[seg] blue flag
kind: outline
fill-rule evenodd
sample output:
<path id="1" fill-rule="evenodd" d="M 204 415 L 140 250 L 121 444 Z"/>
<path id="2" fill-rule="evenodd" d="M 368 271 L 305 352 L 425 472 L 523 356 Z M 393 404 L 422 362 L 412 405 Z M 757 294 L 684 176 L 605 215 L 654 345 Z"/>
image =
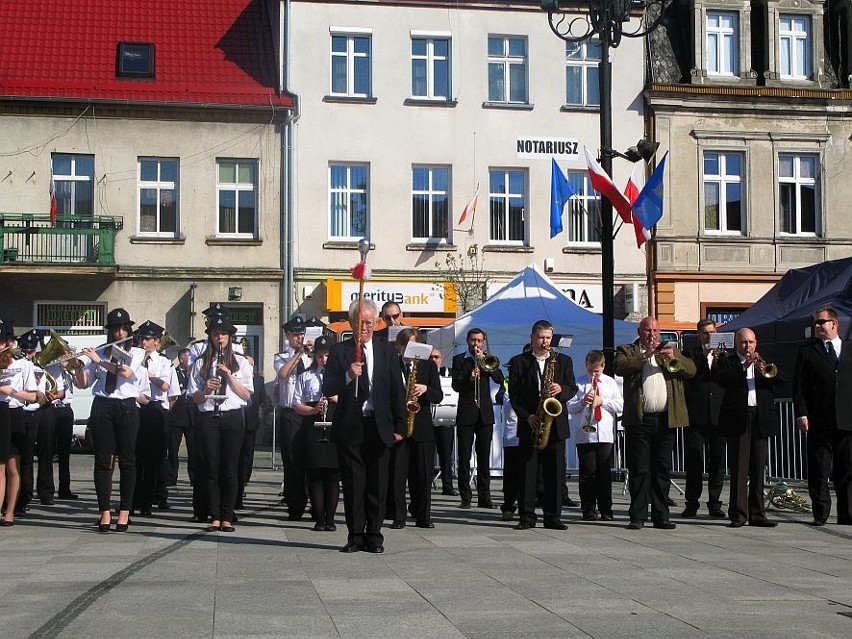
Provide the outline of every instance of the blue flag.
<path id="1" fill-rule="evenodd" d="M 632 207 L 633 214 L 641 223 L 644 228 L 650 230 L 659 222 L 663 213 L 663 176 L 668 153 L 666 153 L 641 191 Z"/>
<path id="2" fill-rule="evenodd" d="M 563 209 L 566 203 L 575 193 L 554 159 L 552 159 L 551 197 L 550 230 L 550 238 L 554 237 L 563 231 L 562 220 Z"/>

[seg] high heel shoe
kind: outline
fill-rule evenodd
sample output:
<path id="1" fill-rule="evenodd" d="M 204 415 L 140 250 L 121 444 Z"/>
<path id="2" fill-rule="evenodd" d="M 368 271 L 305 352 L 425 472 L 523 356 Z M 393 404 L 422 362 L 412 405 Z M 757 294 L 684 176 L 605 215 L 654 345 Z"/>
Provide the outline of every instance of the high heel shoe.
<path id="1" fill-rule="evenodd" d="M 98 529 L 98 532 L 102 533 L 106 533 L 110 531 L 111 527 L 111 523 L 110 522 L 104 523 L 99 522 L 97 525 Z"/>
<path id="2" fill-rule="evenodd" d="M 117 532 L 127 532 L 131 523 L 131 522 L 128 518 L 128 521 L 124 524 L 116 522 L 116 527 L 115 527 Z"/>

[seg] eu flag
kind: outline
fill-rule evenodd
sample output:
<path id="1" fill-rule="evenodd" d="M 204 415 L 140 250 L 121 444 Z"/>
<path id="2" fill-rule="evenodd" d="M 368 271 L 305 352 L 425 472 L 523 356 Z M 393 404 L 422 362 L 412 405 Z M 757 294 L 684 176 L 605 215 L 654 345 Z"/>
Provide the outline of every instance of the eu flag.
<path id="1" fill-rule="evenodd" d="M 663 213 L 663 176 L 668 153 L 666 153 L 643 188 L 632 207 L 633 214 L 641 223 L 644 228 L 650 230 L 659 222 Z"/>
<path id="2" fill-rule="evenodd" d="M 563 209 L 565 204 L 575 193 L 554 159 L 552 159 L 551 197 L 550 218 L 550 237 L 552 238 L 563 231 L 562 220 Z"/>

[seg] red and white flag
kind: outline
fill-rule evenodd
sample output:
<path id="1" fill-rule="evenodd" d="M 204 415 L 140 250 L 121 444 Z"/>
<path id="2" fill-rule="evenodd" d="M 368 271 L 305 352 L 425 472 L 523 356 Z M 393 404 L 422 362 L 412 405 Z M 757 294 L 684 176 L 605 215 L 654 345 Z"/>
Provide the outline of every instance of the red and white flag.
<path id="1" fill-rule="evenodd" d="M 471 222 L 475 212 L 478 201 L 479 190 L 479 186 L 478 184 L 476 190 L 472 198 L 464 208 L 459 219 L 459 224 L 462 224 L 467 218 L 469 214 L 471 217 Z"/>
<path id="2" fill-rule="evenodd" d="M 637 184 L 636 175 L 638 164 L 634 166 L 624 191 L 625 196 L 632 206 L 635 202 L 639 195 L 640 190 Z M 638 248 L 651 238 L 650 229 L 645 229 L 640 221 L 635 215 L 631 215 Z"/>
<path id="3" fill-rule="evenodd" d="M 607 198 L 618 212 L 622 220 L 627 224 L 631 224 L 632 217 L 631 212 L 631 205 L 625 197 L 617 188 L 609 176 L 586 147 L 585 152 L 590 179 L 593 188 Z"/>
<path id="4" fill-rule="evenodd" d="M 50 216 L 51 226 L 55 226 L 56 222 L 57 210 L 57 204 L 55 182 L 54 177 L 51 170 L 50 184 L 49 188 L 50 202 Z"/>

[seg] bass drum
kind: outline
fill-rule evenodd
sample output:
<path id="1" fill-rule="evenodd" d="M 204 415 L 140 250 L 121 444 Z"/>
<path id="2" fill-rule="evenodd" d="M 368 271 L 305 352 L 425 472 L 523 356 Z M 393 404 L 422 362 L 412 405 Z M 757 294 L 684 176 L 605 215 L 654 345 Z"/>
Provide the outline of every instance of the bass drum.
<path id="1" fill-rule="evenodd" d="M 452 382 L 451 378 L 442 376 L 440 380 L 443 393 L 443 399 L 440 404 L 432 406 L 434 426 L 455 426 L 456 418 L 458 399 L 458 393 L 452 389 Z"/>

